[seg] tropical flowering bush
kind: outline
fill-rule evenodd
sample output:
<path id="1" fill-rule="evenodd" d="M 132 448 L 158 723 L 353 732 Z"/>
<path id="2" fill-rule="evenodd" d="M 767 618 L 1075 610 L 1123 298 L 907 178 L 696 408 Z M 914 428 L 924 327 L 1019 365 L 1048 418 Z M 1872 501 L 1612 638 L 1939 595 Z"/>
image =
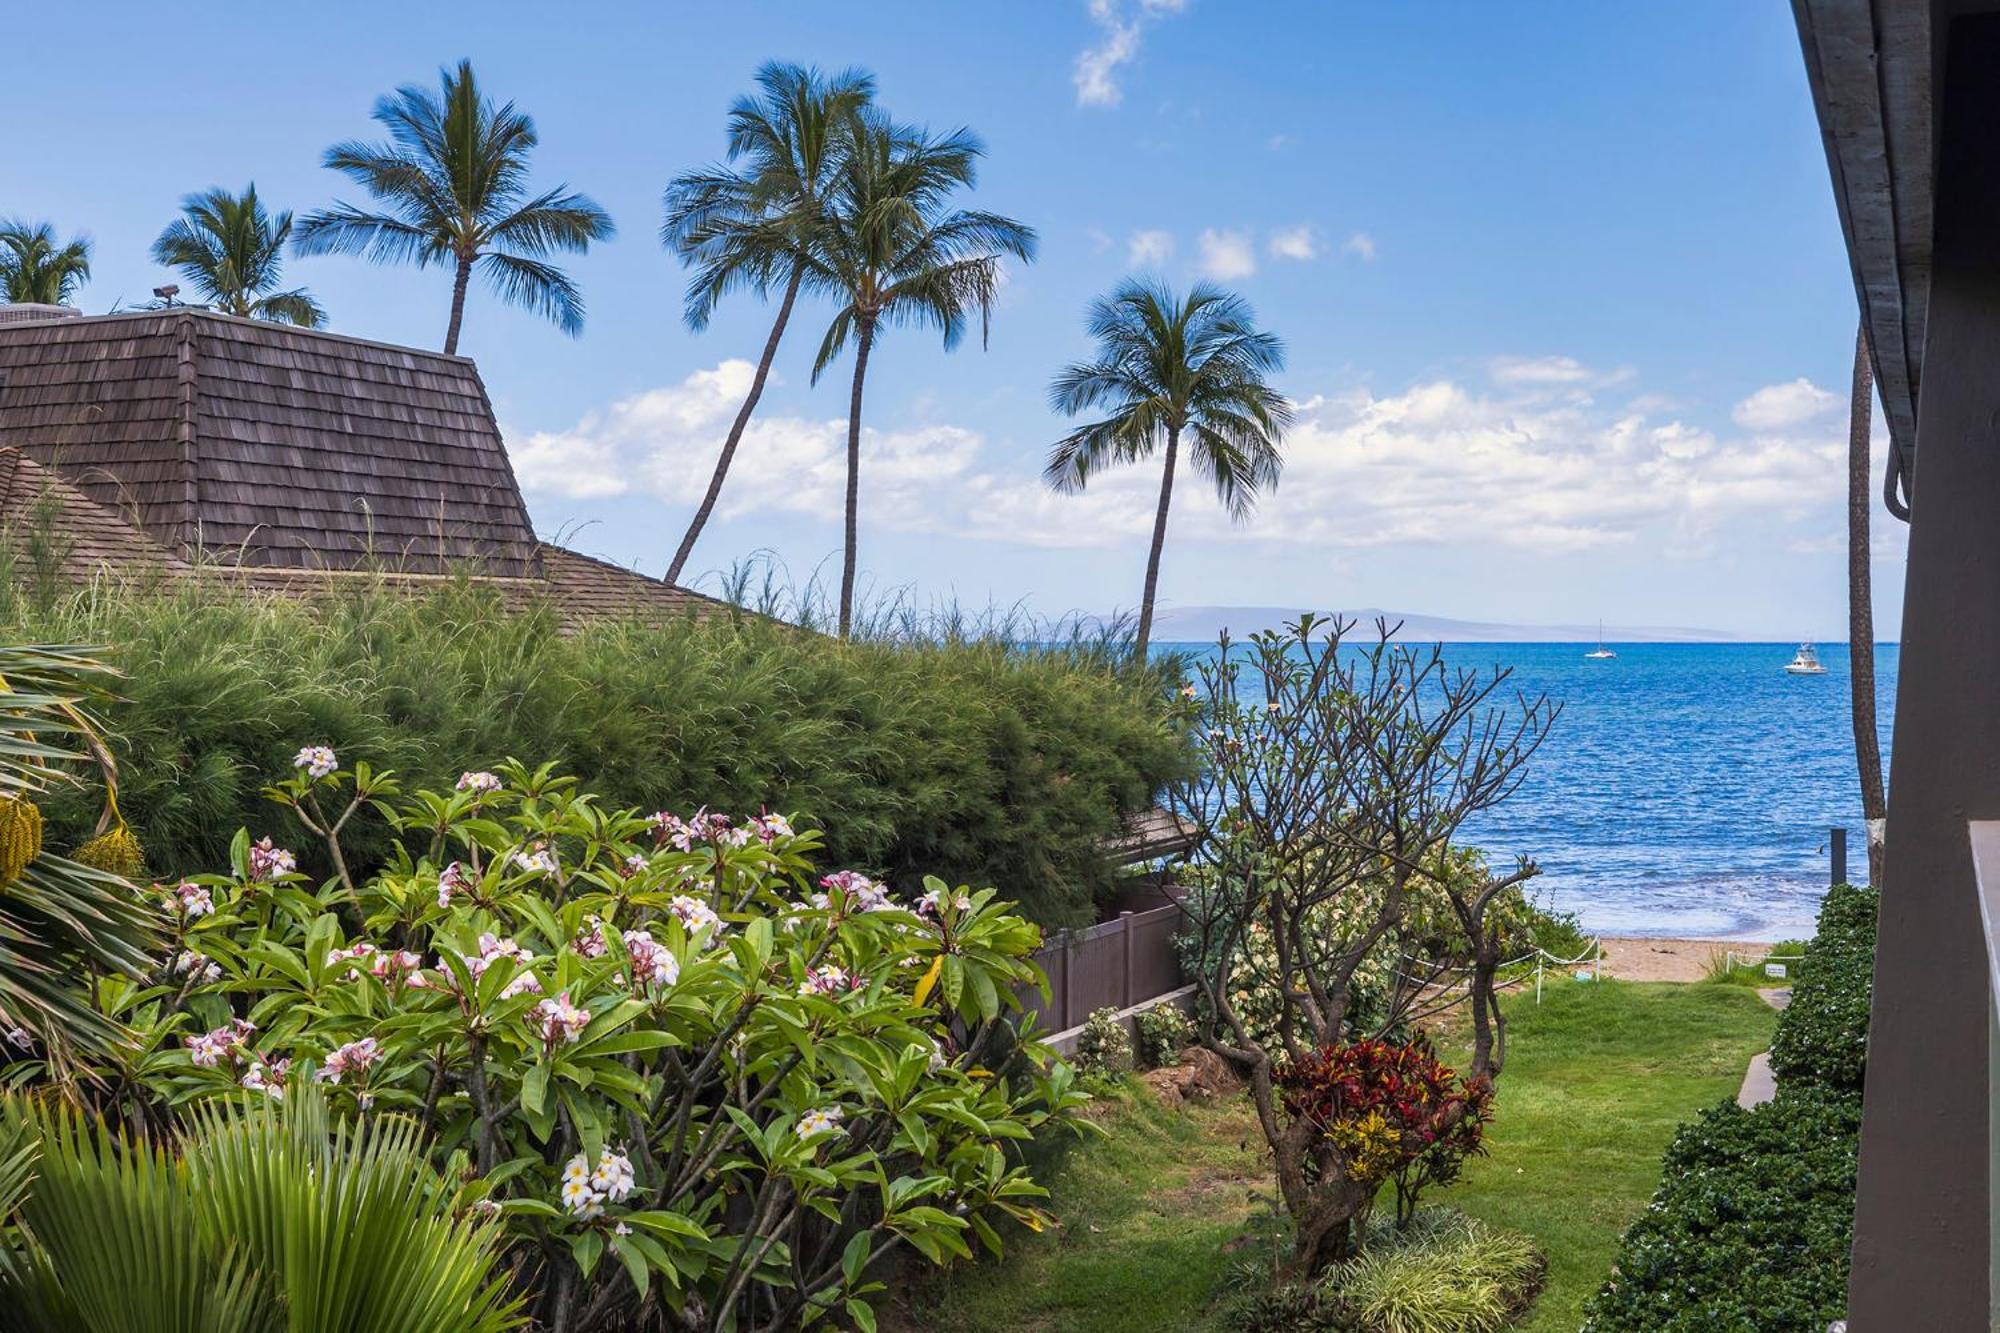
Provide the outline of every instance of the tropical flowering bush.
<path id="1" fill-rule="evenodd" d="M 1493 1085 L 1487 1078 L 1462 1079 L 1439 1060 L 1427 1039 L 1420 1036 L 1407 1042 L 1359 1040 L 1321 1048 L 1277 1066 L 1273 1074 L 1286 1116 L 1304 1120 L 1340 1151 L 1348 1177 L 1365 1186 L 1395 1181 L 1398 1225 L 1407 1225 L 1416 1214 L 1420 1194 L 1426 1186 L 1454 1182 L 1467 1158 L 1483 1152 L 1483 1131 L 1492 1114 Z"/>
<path id="2" fill-rule="evenodd" d="M 272 797 L 326 844 L 333 877 L 314 885 L 280 833 L 238 833 L 227 869 L 159 888 L 157 905 L 170 942 L 154 973 L 137 982 L 103 981 L 102 1004 L 137 1036 L 123 1063 L 103 1070 L 109 1111 L 135 1122 L 169 1123 L 190 1104 L 252 1093 L 278 1099 L 307 1081 L 347 1113 L 413 1116 L 429 1134 L 436 1163 L 462 1181 L 458 1207 L 502 1224 L 510 1265 L 539 1326 L 551 1329 L 759 1329 L 830 1323 L 872 1328 L 873 1261 L 902 1246 L 938 1263 L 999 1247 L 1002 1219 L 1039 1227 L 1038 1187 L 1009 1147 L 1080 1104 L 1067 1068 L 1026 1032 L 1015 991 L 1042 981 L 1029 959 L 1040 933 L 988 890 L 954 890 L 933 879 L 917 903 L 900 903 L 863 873 L 813 871 L 818 835 L 773 812 L 748 818 L 609 810 L 548 768 L 468 772 L 449 790 L 402 794 L 394 777 L 308 746 Z M 397 836 L 388 867 L 362 884 L 347 878 L 339 838 L 355 821 L 386 818 Z"/>

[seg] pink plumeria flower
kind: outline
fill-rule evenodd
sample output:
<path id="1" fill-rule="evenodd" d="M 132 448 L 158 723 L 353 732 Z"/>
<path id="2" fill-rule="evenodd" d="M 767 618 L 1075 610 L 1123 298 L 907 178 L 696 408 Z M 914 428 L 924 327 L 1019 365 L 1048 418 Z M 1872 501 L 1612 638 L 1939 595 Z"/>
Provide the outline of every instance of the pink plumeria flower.
<path id="1" fill-rule="evenodd" d="M 811 971 L 799 988 L 802 995 L 836 996 L 861 988 L 865 984 L 861 978 L 850 975 L 845 969 L 833 964 L 825 964 Z"/>
<path id="2" fill-rule="evenodd" d="M 208 888 L 189 882 L 181 882 L 168 891 L 168 905 L 184 917 L 192 919 L 207 915 L 214 911 L 213 901 Z"/>
<path id="3" fill-rule="evenodd" d="M 529 1013 L 538 1026 L 544 1042 L 553 1045 L 559 1041 L 576 1042 L 591 1020 L 590 1011 L 573 1005 L 566 990 L 553 998 L 544 999 L 537 1003 Z"/>
<path id="4" fill-rule="evenodd" d="M 501 778 L 487 770 L 464 771 L 456 782 L 456 790 L 483 795 L 499 791 L 502 786 Z"/>
<path id="5" fill-rule="evenodd" d="M 364 1074 L 382 1056 L 376 1038 L 369 1037 L 341 1045 L 329 1055 L 317 1074 L 319 1080 L 338 1085 L 346 1077 Z"/>
<path id="6" fill-rule="evenodd" d="M 271 838 L 267 836 L 249 848 L 249 867 L 251 880 L 260 882 L 267 881 L 296 872 L 296 859 L 291 851 L 274 846 Z"/>
<path id="7" fill-rule="evenodd" d="M 461 894 L 470 895 L 473 885 L 461 863 L 453 860 L 440 874 L 437 887 L 437 900 L 440 908 L 449 908 L 453 898 Z"/>

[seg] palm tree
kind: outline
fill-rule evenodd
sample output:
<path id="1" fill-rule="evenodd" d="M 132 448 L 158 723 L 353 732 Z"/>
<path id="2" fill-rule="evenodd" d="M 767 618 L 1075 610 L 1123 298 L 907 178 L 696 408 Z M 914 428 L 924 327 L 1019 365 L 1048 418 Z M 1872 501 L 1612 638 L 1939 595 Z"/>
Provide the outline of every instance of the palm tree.
<path id="1" fill-rule="evenodd" d="M 82 237 L 58 247 L 52 225 L 12 221 L 0 226 L 0 285 L 8 302 L 67 305 L 77 289 L 90 275 L 90 242 Z"/>
<path id="2" fill-rule="evenodd" d="M 1880 884 L 1883 850 L 1878 832 L 1887 813 L 1879 744 L 1875 679 L 1869 510 L 1871 501 L 1869 480 L 1872 397 L 1872 369 L 1864 324 L 1857 332 L 1850 402 L 1848 521 L 1849 643 L 1852 722 L 1865 823 L 1870 884 Z"/>
<path id="3" fill-rule="evenodd" d="M 123 876 L 99 868 L 80 850 L 72 859 L 44 849 L 38 799 L 94 768 L 105 792 L 104 829 L 116 818 L 116 766 L 91 709 L 107 699 L 111 669 L 77 647 L 0 645 L 0 1041 L 45 1051 L 60 1078 L 67 1078 L 78 1057 L 100 1057 L 123 1040 L 120 1029 L 92 1007 L 86 988 L 95 974 L 138 977 L 153 966 L 152 952 L 161 942 L 158 914 Z"/>
<path id="4" fill-rule="evenodd" d="M 728 160 L 744 167 L 715 166 L 677 176 L 666 190 L 661 241 L 695 270 L 687 289 L 685 321 L 692 330 L 703 330 L 722 295 L 742 286 L 766 298 L 777 281 L 784 282 L 779 307 L 749 390 L 724 442 L 706 492 L 666 572 L 666 582 L 675 583 L 713 510 L 735 453 L 758 401 L 808 268 L 807 245 L 839 173 L 859 115 L 873 96 L 872 76 L 852 69 L 829 79 L 816 70 L 771 61 L 756 74 L 763 95 L 739 98 L 729 112 Z"/>
<path id="5" fill-rule="evenodd" d="M 500 1227 L 458 1209 L 460 1181 L 431 1169 L 420 1122 L 391 1112 L 341 1124 L 313 1084 L 296 1075 L 281 1100 L 214 1102 L 185 1113 L 180 1134 L 149 1139 L 128 1135 L 88 1114 L 27 1098 L 0 1099 L 0 1222 L 16 1222 L 0 1247 L 0 1330 L 51 1333 L 198 1328 L 209 1333 L 396 1333 L 421 1328 L 497 1333 L 524 1326 L 520 1303 L 509 1294 Z"/>
<path id="6" fill-rule="evenodd" d="M 441 94 L 411 84 L 378 101 L 372 116 L 391 136 L 386 145 L 346 141 L 327 150 L 323 165 L 347 175 L 388 206 L 388 212 L 371 212 L 343 202 L 302 219 L 296 244 L 301 254 L 357 253 L 379 262 L 447 263 L 455 269 L 452 302 L 443 351 L 456 354 L 470 276 L 477 265 L 504 301 L 545 314 L 573 337 L 581 333 L 585 306 L 572 280 L 545 258 L 554 252 L 586 253 L 590 242 L 610 238 L 616 229 L 607 213 L 593 201 L 562 186 L 530 197 L 527 188 L 528 156 L 539 141 L 531 118 L 510 103 L 499 106 L 481 96 L 469 60 L 441 73 Z"/>
<path id="7" fill-rule="evenodd" d="M 274 290 L 281 279 L 283 248 L 292 231 L 293 215 L 288 210 L 271 217 L 260 202 L 253 182 L 239 197 L 219 188 L 185 197 L 182 218 L 167 226 L 151 248 L 155 262 L 175 269 L 210 302 L 227 314 L 317 328 L 325 323 L 325 312 L 304 289 Z"/>
<path id="8" fill-rule="evenodd" d="M 974 312 L 979 316 L 983 344 L 1002 277 L 1002 258 L 1032 261 L 1037 237 L 1032 227 L 997 214 L 949 207 L 953 192 L 974 186 L 983 144 L 966 129 L 936 136 L 875 117 L 858 128 L 828 211 L 815 233 L 812 250 L 814 271 L 807 279 L 834 291 L 843 303 L 825 333 L 812 371 L 814 383 L 853 337 L 856 348 L 849 407 L 843 567 L 838 630 L 843 639 L 850 634 L 856 570 L 860 423 L 866 371 L 877 332 L 885 324 L 938 328 L 947 351 L 959 343 Z"/>
<path id="9" fill-rule="evenodd" d="M 1050 387 L 1051 406 L 1068 417 L 1101 406 L 1111 415 L 1078 428 L 1055 445 L 1043 476 L 1060 493 L 1079 493 L 1103 465 L 1143 460 L 1164 444 L 1164 467 L 1142 598 L 1135 651 L 1143 661 L 1149 643 L 1160 563 L 1183 432 L 1192 431 L 1192 460 L 1196 471 L 1209 479 L 1234 519 L 1247 519 L 1259 491 L 1276 485 L 1281 472 L 1281 439 L 1292 418 L 1289 404 L 1266 380 L 1283 365 L 1283 345 L 1275 335 L 1255 329 L 1253 311 L 1241 298 L 1201 282 L 1182 300 L 1163 285 L 1134 279 L 1092 305 L 1087 326 L 1099 345 L 1097 359 L 1070 365 L 1058 374 Z"/>

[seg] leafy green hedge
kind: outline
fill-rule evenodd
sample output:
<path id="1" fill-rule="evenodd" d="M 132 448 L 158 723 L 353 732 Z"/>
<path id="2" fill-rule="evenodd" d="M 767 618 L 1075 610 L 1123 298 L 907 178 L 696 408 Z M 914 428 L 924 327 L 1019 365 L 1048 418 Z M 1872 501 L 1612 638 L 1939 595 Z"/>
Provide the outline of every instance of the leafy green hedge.
<path id="1" fill-rule="evenodd" d="M 1854 1195 L 1860 1104 L 1852 1095 L 1802 1088 L 1748 1112 L 1731 1101 L 1712 1108 L 1679 1132 L 1664 1159 L 1663 1182 L 1648 1210 L 1624 1235 L 1614 1277 L 1588 1308 L 1587 1333 L 1734 1333 L 1738 1330 L 1820 1330 L 1843 1314 Z"/>
<path id="2" fill-rule="evenodd" d="M 1771 1045 L 1771 1068 L 1782 1082 L 1803 1082 L 1859 1094 L 1862 1088 L 1871 991 L 1878 892 L 1868 888 L 1843 885 L 1830 890 L 1823 904 L 1815 937 L 1808 947 L 1806 963 Z"/>
<path id="3" fill-rule="evenodd" d="M 992 641 L 842 643 L 751 615 L 655 626 L 604 622 L 566 636 L 551 606 L 506 615 L 489 592 L 456 584 L 416 597 L 366 587 L 310 605 L 201 586 L 127 593 L 98 589 L 48 607 L 0 598 L 0 634 L 26 641 L 99 644 L 125 676 L 108 720 L 124 777 L 122 803 L 159 874 L 220 864 L 235 828 L 269 820 L 260 789 L 284 774 L 300 745 L 330 744 L 342 758 L 395 766 L 413 785 L 448 786 L 462 769 L 490 767 L 509 754 L 549 759 L 613 801 L 686 812 L 703 805 L 741 815 L 769 806 L 803 814 L 828 832 L 827 860 L 908 884 L 927 871 L 955 883 L 996 886 L 1044 925 L 1086 921 L 1116 881 L 1096 847 L 1189 761 L 1157 672 L 1133 668 L 1114 642 L 1034 649 Z M 97 808 L 82 797 L 50 803 L 51 846 L 80 839 Z M 387 849 L 382 836 L 349 850 L 367 866 Z"/>
<path id="4" fill-rule="evenodd" d="M 1680 1130 L 1664 1159 L 1662 1184 L 1647 1212 L 1627 1231 L 1611 1278 L 1588 1306 L 1585 1333 L 1747 1333 L 1770 1329 L 1820 1330 L 1844 1313 L 1878 893 L 1845 884 L 1829 891 L 1792 1003 L 1780 1018 L 1771 1053 L 1780 1088 L 1776 1100 L 1747 1111 L 1730 1100 Z"/>

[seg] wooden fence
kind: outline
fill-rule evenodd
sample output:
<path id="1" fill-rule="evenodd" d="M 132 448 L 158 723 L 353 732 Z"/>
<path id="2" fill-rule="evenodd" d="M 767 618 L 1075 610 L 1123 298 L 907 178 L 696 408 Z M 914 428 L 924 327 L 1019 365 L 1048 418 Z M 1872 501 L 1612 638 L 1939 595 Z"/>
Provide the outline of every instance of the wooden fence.
<path id="1" fill-rule="evenodd" d="M 1056 1034 L 1081 1025 L 1090 1014 L 1102 1008 L 1126 1009 L 1178 990 L 1187 983 L 1173 939 L 1184 927 L 1182 908 L 1175 902 L 1147 910 L 1121 913 L 1115 919 L 1053 936 L 1032 958 L 1049 977 L 1050 995 L 1046 1003 L 1037 991 L 1023 997 L 1028 1006 L 1040 1014 L 1044 1030 Z"/>

